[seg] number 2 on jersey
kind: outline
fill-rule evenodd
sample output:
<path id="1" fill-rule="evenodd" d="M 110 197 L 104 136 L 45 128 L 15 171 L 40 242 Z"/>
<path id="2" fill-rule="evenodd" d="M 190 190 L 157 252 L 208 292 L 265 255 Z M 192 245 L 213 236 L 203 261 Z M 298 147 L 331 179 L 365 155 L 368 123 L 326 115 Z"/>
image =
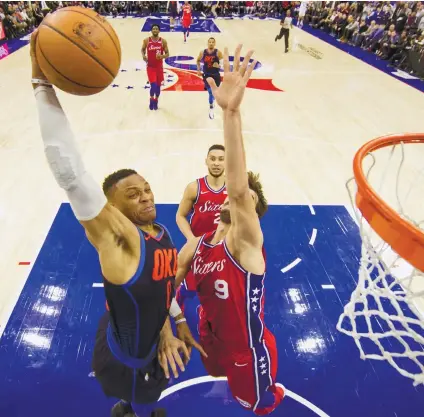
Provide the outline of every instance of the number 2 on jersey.
<path id="1" fill-rule="evenodd" d="M 214 224 L 219 224 L 220 220 L 220 212 L 219 212 L 215 214 Z"/>
<path id="2" fill-rule="evenodd" d="M 226 281 L 218 279 L 218 280 L 215 281 L 214 286 L 215 290 L 215 294 L 218 298 L 223 299 L 227 299 L 229 296 L 228 285 Z"/>

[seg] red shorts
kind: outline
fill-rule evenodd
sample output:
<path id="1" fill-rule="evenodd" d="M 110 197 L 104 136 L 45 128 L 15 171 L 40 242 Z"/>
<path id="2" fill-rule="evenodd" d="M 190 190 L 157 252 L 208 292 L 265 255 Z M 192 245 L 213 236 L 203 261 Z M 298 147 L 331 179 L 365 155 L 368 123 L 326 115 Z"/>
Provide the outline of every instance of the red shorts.
<path id="1" fill-rule="evenodd" d="M 147 67 L 147 73 L 150 84 L 155 83 L 159 85 L 164 81 L 163 67 L 161 66 L 159 67 Z"/>
<path id="2" fill-rule="evenodd" d="M 191 24 L 191 19 L 183 19 L 182 22 L 182 26 L 185 28 L 189 28 Z"/>
<path id="3" fill-rule="evenodd" d="M 208 374 L 216 377 L 227 376 L 229 386 L 233 396 L 244 408 L 252 410 L 256 415 L 265 415 L 271 413 L 280 403 L 284 396 L 284 391 L 275 385 L 275 381 L 277 370 L 277 349 L 274 336 L 268 329 L 264 330 L 263 342 L 251 349 L 247 347 L 244 351 L 231 352 L 231 348 L 219 341 L 211 331 L 209 323 L 204 319 L 202 307 L 199 311 L 199 325 L 200 343 L 208 355 L 208 359 L 201 357 Z"/>

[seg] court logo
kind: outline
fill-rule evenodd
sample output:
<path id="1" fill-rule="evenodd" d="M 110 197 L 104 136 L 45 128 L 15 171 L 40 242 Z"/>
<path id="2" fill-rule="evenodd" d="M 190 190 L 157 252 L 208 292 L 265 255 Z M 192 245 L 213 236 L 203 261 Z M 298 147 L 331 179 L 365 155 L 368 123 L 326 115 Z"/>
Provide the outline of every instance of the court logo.
<path id="1" fill-rule="evenodd" d="M 307 54 L 316 59 L 319 60 L 323 58 L 323 53 L 312 47 L 309 47 L 305 45 L 299 43 L 298 45 L 299 49 L 300 49 L 306 52 Z"/>
<path id="2" fill-rule="evenodd" d="M 391 74 L 403 79 L 410 80 L 417 80 L 420 78 L 411 75 L 404 71 L 398 69 L 394 72 L 391 72 Z"/>
<path id="3" fill-rule="evenodd" d="M 183 56 L 174 56 L 168 57 L 164 62 L 170 67 L 165 70 L 170 76 L 165 78 L 165 82 L 163 87 L 163 91 L 205 91 L 206 89 L 203 77 L 197 74 L 197 66 L 195 63 L 195 57 L 182 55 Z M 247 84 L 247 88 L 278 92 L 284 92 L 274 85 L 272 79 L 264 78 L 250 78 Z M 255 71 L 262 67 L 262 62 L 257 62 L 254 69 Z M 235 58 L 232 55 L 230 58 L 230 66 Z"/>
<path id="4" fill-rule="evenodd" d="M 5 44 L 0 46 L 0 59 L 1 59 L 8 56 L 9 55 L 9 51 L 7 45 L 8 44 Z"/>

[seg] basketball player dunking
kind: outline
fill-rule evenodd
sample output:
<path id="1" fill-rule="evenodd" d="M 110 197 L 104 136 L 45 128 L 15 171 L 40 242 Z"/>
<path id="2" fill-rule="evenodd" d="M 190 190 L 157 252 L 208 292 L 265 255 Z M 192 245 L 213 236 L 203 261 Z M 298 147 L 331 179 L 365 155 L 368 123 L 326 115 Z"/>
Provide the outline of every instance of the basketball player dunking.
<path id="1" fill-rule="evenodd" d="M 206 164 L 209 172 L 207 176 L 198 179 L 187 185 L 184 194 L 177 211 L 176 220 L 178 226 L 180 230 L 188 240 L 202 235 L 217 228 L 222 204 L 227 196 L 227 192 L 225 186 L 224 163 L 225 159 L 225 148 L 221 145 L 214 145 L 209 148 L 206 160 Z M 189 271 L 186 277 L 184 284 L 178 288 L 176 299 L 183 310 L 186 298 L 192 298 L 195 294 L 195 286 L 191 272 Z M 187 217 L 191 211 L 190 219 L 188 222 Z"/>
<path id="2" fill-rule="evenodd" d="M 199 324 L 200 342 L 209 355 L 203 362 L 208 373 L 213 376 L 226 376 L 233 395 L 244 408 L 251 410 L 258 415 L 264 415 L 273 411 L 284 397 L 283 387 L 275 383 L 277 368 L 277 352 L 275 338 L 264 324 L 264 282 L 266 266 L 263 245 L 264 241 L 259 219 L 268 208 L 258 176 L 247 172 L 241 125 L 240 107 L 247 82 L 257 61 L 248 66 L 253 50 L 247 53 L 244 61 L 240 64 L 241 45 L 236 48 L 233 71 L 230 71 L 228 49 L 224 53 L 224 79 L 219 89 L 212 79 L 208 79 L 217 102 L 223 110 L 224 134 L 226 152 L 225 165 L 228 196 L 222 208 L 217 230 L 188 241 L 179 254 L 176 284 L 181 282 L 191 267 L 201 305 L 199 312 Z"/>
<path id="3" fill-rule="evenodd" d="M 190 26 L 192 22 L 192 7 L 189 3 L 188 1 L 184 1 L 184 5 L 182 7 L 182 24 L 184 36 L 184 42 L 186 42 L 188 35 L 189 37 L 189 32 Z"/>
<path id="4" fill-rule="evenodd" d="M 135 416 L 131 403 L 147 404 L 156 402 L 167 385 L 170 366 L 175 377 L 178 377 L 177 365 L 184 372 L 184 364 L 179 353 L 184 355 L 187 364 L 192 346 L 202 349 L 193 342 L 189 329 L 173 296 L 174 282 L 177 266 L 177 252 L 167 229 L 155 222 L 156 212 L 153 193 L 147 181 L 133 170 L 123 169 L 108 176 L 103 183 L 103 191 L 87 171 L 78 150 L 70 125 L 54 91 L 38 64 L 35 52 L 37 29 L 31 37 L 32 78 L 45 154 L 52 173 L 60 187 L 65 190 L 74 214 L 84 228 L 88 239 L 98 252 L 107 302 L 109 309 L 100 320 L 95 342 L 92 366 L 96 377 L 106 395 L 121 399 L 112 410 L 112 417 L 130 417 Z M 176 319 L 178 339 L 173 336 L 168 312 Z"/>
<path id="5" fill-rule="evenodd" d="M 220 69 L 220 60 L 222 60 L 223 56 L 222 52 L 215 48 L 216 43 L 215 38 L 211 37 L 208 40 L 208 48 L 200 52 L 197 61 L 197 70 L 199 76 L 203 76 L 205 87 L 209 94 L 209 115 L 210 119 L 214 119 L 214 99 L 211 88 L 205 79 L 209 78 L 213 78 L 218 88 L 221 82 Z M 201 69 L 201 63 L 203 60 L 203 75 Z"/>
<path id="6" fill-rule="evenodd" d="M 147 73 L 150 86 L 150 102 L 149 106 L 150 110 L 157 110 L 161 84 L 164 80 L 163 65 L 163 60 L 169 57 L 169 52 L 167 42 L 164 38 L 159 37 L 160 29 L 159 25 L 153 24 L 151 30 L 152 36 L 148 38 L 144 39 L 142 49 L 143 60 L 147 63 Z"/>

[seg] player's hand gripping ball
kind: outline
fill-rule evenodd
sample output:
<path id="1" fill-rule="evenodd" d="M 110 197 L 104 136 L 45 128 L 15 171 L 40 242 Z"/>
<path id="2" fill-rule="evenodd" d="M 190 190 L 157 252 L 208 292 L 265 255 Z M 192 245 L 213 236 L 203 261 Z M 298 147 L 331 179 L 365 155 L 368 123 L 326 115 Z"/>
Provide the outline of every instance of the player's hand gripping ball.
<path id="1" fill-rule="evenodd" d="M 119 40 L 114 30 L 107 20 L 92 10 L 80 7 L 65 7 L 46 16 L 38 28 L 38 34 L 36 42 L 36 58 L 42 71 L 50 82 L 63 91 L 76 95 L 90 95 L 98 93 L 108 87 L 119 72 L 121 60 L 121 49 Z"/>

